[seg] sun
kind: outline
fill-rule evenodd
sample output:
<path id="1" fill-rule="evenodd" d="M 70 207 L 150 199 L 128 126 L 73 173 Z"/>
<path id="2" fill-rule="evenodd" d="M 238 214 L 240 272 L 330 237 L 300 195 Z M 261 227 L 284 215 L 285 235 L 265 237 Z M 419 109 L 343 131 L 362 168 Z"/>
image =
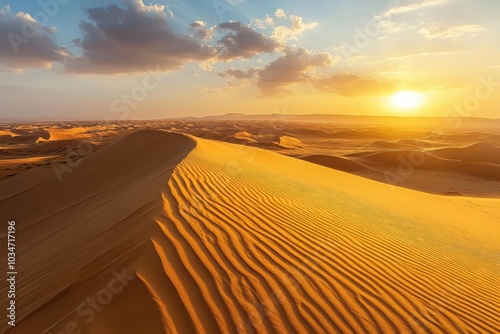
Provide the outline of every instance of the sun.
<path id="1" fill-rule="evenodd" d="M 403 111 L 411 111 L 416 109 L 422 105 L 423 101 L 422 94 L 412 91 L 399 91 L 394 94 L 391 98 L 390 102 L 392 107 L 398 110 Z"/>

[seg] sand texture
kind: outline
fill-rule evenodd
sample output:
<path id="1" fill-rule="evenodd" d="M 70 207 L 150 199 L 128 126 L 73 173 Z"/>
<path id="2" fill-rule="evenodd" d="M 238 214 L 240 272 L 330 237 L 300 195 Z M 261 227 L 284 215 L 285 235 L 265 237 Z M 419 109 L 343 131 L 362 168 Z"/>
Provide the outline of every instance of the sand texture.
<path id="1" fill-rule="evenodd" d="M 443 196 L 416 191 L 375 181 L 335 169 L 366 172 L 371 165 L 393 164 L 391 153 L 372 153 L 349 161 L 327 158 L 313 151 L 313 163 L 254 147 L 198 138 L 194 136 L 156 130 L 141 130 L 126 135 L 87 156 L 61 181 L 48 168 L 37 168 L 0 182 L 0 213 L 2 222 L 15 217 L 18 224 L 18 304 L 18 326 L 11 328 L 2 323 L 0 333 L 61 333 L 73 325 L 84 333 L 208 333 L 498 333 L 500 321 L 499 267 L 500 241 L 500 207 L 498 199 Z M 442 161 L 454 161 L 459 152 L 447 150 L 427 153 L 426 168 L 442 168 Z M 306 145 L 300 136 L 288 134 L 270 142 L 289 148 Z M 235 133 L 231 139 L 252 142 L 263 141 L 249 133 Z M 108 290 L 117 274 L 125 282 L 119 292 Z M 466 163 L 482 163 L 496 168 L 495 162 L 477 162 L 468 149 Z M 94 298 L 99 309 L 89 313 L 88 300 Z M 55 131 L 50 135 L 69 141 L 68 134 Z M 350 131 L 338 136 L 354 136 Z"/>

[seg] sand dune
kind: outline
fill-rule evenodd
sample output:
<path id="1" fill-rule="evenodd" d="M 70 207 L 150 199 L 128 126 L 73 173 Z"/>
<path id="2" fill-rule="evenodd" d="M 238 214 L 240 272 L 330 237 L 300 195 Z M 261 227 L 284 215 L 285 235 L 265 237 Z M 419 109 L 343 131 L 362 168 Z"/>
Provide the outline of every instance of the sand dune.
<path id="1" fill-rule="evenodd" d="M 77 139 L 90 139 L 97 136 L 102 135 L 108 132 L 114 132 L 111 130 L 103 131 L 99 131 L 99 129 L 91 127 L 79 127 L 65 128 L 54 126 L 53 127 L 41 128 L 31 128 L 23 129 L 18 127 L 9 131 L 0 131 L 0 144 L 8 145 L 31 144 L 49 141 L 59 141 Z"/>
<path id="2" fill-rule="evenodd" d="M 151 233 L 155 228 L 154 218 L 161 212 L 161 192 L 173 168 L 195 145 L 194 141 L 181 135 L 145 131 L 131 135 L 87 157 L 73 172 L 65 174 L 61 184 L 51 170 L 34 170 L 4 181 L 1 185 L 0 203 L 3 221 L 6 210 L 19 221 L 18 235 L 23 241 L 18 243 L 19 265 L 23 267 L 23 275 L 19 275 L 18 303 L 24 306 L 18 310 L 19 324 L 8 333 L 34 333 L 63 331 L 68 319 L 83 320 L 75 312 L 75 308 L 87 297 L 96 295 L 108 283 L 113 268 L 120 272 L 124 268 L 130 271 L 136 271 L 137 262 L 151 245 Z M 147 287 L 137 278 L 102 315 L 106 319 L 98 318 L 88 326 L 88 333 L 161 333 L 159 323 L 154 321 L 155 315 L 160 320 L 157 306 Z M 114 330 L 109 329 L 110 323 L 121 322 Z M 30 203 L 30 210 L 26 210 L 24 203 Z"/>
<path id="3" fill-rule="evenodd" d="M 369 171 L 370 168 L 354 161 L 345 158 L 333 156 L 325 155 L 312 155 L 308 156 L 300 157 L 300 159 L 306 161 L 314 163 L 323 166 L 346 172 L 350 172 Z"/>
<path id="4" fill-rule="evenodd" d="M 93 142 L 82 140 L 73 139 L 71 140 L 49 141 L 36 144 L 8 146 L 0 149 L 0 180 L 16 175 L 33 168 L 42 167 L 50 168 L 55 163 L 59 164 L 62 163 L 74 162 L 104 147 L 108 143 L 102 142 Z"/>
<path id="5" fill-rule="evenodd" d="M 387 168 L 407 170 L 420 170 L 435 171 L 443 173 L 448 173 L 452 172 L 461 173 L 484 179 L 496 181 L 500 181 L 500 166 L 485 162 L 475 161 L 461 161 L 445 159 L 426 153 L 418 151 L 406 151 L 402 150 L 400 151 L 381 152 L 375 153 L 361 154 L 355 155 L 361 159 L 359 161 L 372 166 L 372 163 L 380 168 Z M 473 153 L 478 153 L 474 149 Z"/>
<path id="6" fill-rule="evenodd" d="M 362 130 L 356 131 L 352 130 L 349 130 L 345 131 L 341 131 L 334 134 L 333 133 L 333 137 L 340 138 L 360 138 L 381 139 L 389 139 L 390 135 L 384 133 L 379 131 L 373 130 Z"/>
<path id="7" fill-rule="evenodd" d="M 35 145 L 21 146 L 0 148 L 0 155 L 23 155 L 27 154 L 34 155 L 44 155 L 58 153 L 63 153 L 69 148 L 80 148 L 94 151 L 98 149 L 103 143 L 96 143 L 88 141 L 76 139 L 69 139 L 71 140 L 50 141 L 39 143 Z"/>
<path id="8" fill-rule="evenodd" d="M 11 137 L 19 135 L 8 130 L 0 130 L 0 137 L 8 136 Z"/>
<path id="9" fill-rule="evenodd" d="M 29 158 L 11 159 L 2 159 L 2 164 L 4 164 L 8 166 L 10 165 L 14 165 L 28 163 L 41 162 L 47 159 L 53 158 L 50 156 L 46 156 L 48 157 L 33 157 Z"/>
<path id="10" fill-rule="evenodd" d="M 79 127 L 66 129 L 54 127 L 47 129 L 49 136 L 48 138 L 41 138 L 37 141 L 51 141 L 66 140 L 84 138 L 88 138 L 92 136 L 87 133 L 88 129 L 84 127 Z"/>
<path id="11" fill-rule="evenodd" d="M 440 169 L 444 170 L 450 166 L 452 162 L 434 156 L 426 153 L 414 150 L 399 150 L 397 151 L 387 151 L 363 154 L 359 154 L 355 156 L 361 157 L 363 161 L 374 163 L 383 166 L 397 168 L 404 160 L 406 164 L 418 169 L 422 169 L 433 170 Z"/>
<path id="12" fill-rule="evenodd" d="M 243 144 L 254 144 L 258 143 L 258 141 L 255 136 L 245 131 L 241 131 L 234 134 L 223 137 L 222 140 L 230 143 Z"/>
<path id="13" fill-rule="evenodd" d="M 18 288 L 19 324 L 8 333 L 59 333 L 73 320 L 85 333 L 441 333 L 496 333 L 500 319 L 498 255 L 500 240 L 500 208 L 495 200 L 441 197 L 389 186 L 259 149 L 251 156 L 244 155 L 238 146 L 159 131 L 140 131 L 127 136 L 89 156 L 60 184 L 50 171 L 35 170 L 4 181 L 0 195 L 0 218 L 6 222 L 4 207 L 18 220 L 19 264 L 23 269 Z M 81 303 L 107 289 L 113 276 L 123 270 L 131 277 L 126 286 L 89 321 L 79 313 Z M 29 201 L 31 210 L 24 209 Z"/>
<path id="14" fill-rule="evenodd" d="M 285 148 L 292 148 L 301 147 L 302 145 L 302 143 L 300 139 L 290 136 L 280 136 L 278 141 L 277 144 L 282 147 Z"/>
<path id="15" fill-rule="evenodd" d="M 391 151 L 389 152 L 362 152 L 346 155 L 350 158 L 325 155 L 315 155 L 305 156 L 300 158 L 323 166 L 347 172 L 376 181 L 426 192 L 433 194 L 495 198 L 500 198 L 500 166 L 488 163 L 468 161 L 458 161 L 442 159 L 417 151 Z"/>
<path id="16" fill-rule="evenodd" d="M 367 146 L 373 148 L 393 149 L 409 149 L 414 148 L 413 145 L 403 144 L 399 142 L 396 143 L 394 142 L 380 141 L 376 141 Z"/>
<path id="17" fill-rule="evenodd" d="M 49 138 L 49 134 L 46 131 L 40 130 L 31 132 L 23 133 L 19 132 L 12 136 L 6 135 L 8 136 L 3 136 L 0 140 L 0 144 L 7 145 L 33 144 L 41 140 Z"/>
<path id="18" fill-rule="evenodd" d="M 428 152 L 436 156 L 448 159 L 470 161 L 475 161 L 491 163 L 500 164 L 500 148 L 492 144 L 484 142 L 480 142 L 466 147 L 460 148 L 450 147 L 452 148 L 444 148 L 430 151 Z"/>
<path id="19" fill-rule="evenodd" d="M 500 144 L 500 135 L 496 134 L 490 134 L 489 136 L 484 139 L 488 140 L 498 143 L 496 144 Z"/>
<path id="20" fill-rule="evenodd" d="M 225 136 L 221 136 L 217 137 L 213 135 L 209 136 L 209 138 L 217 139 L 225 142 L 244 145 L 259 147 L 263 147 L 272 148 L 270 147 L 292 149 L 302 146 L 302 142 L 297 138 L 290 136 L 276 136 L 271 131 L 270 135 L 265 134 L 265 133 L 257 135 L 252 134 L 246 131 L 241 131 L 234 134 L 229 135 Z M 207 138 L 207 136 L 203 135 L 202 138 Z"/>
<path id="21" fill-rule="evenodd" d="M 311 128 L 298 127 L 293 129 L 293 135 L 301 137 L 331 137 L 334 133 L 327 129 L 323 129 L 321 128 L 317 129 Z"/>
<path id="22" fill-rule="evenodd" d="M 424 148 L 433 147 L 434 143 L 426 141 L 414 139 L 402 139 L 397 142 L 399 144 L 410 146 L 412 146 Z"/>

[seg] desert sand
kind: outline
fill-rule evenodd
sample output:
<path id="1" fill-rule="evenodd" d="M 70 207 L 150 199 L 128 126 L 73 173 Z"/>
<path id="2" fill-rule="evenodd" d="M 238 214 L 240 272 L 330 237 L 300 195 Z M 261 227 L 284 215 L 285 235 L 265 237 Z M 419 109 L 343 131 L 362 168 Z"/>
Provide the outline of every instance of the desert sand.
<path id="1" fill-rule="evenodd" d="M 255 131 L 259 124 L 191 124 L 185 121 L 118 124 L 94 131 L 95 136 L 83 136 L 87 131 L 52 131 L 58 136 L 23 146 L 15 142 L 2 148 L 2 165 L 12 165 L 12 159 L 26 159 L 33 155 L 52 164 L 23 171 L 0 182 L 0 220 L 16 219 L 18 227 L 18 304 L 18 325 L 10 329 L 2 323 L 1 333 L 66 333 L 77 330 L 87 333 L 497 333 L 500 322 L 499 265 L 500 219 L 498 163 L 475 159 L 481 152 L 470 141 L 495 143 L 474 137 L 447 139 L 438 147 L 415 149 L 426 157 L 406 178 L 415 183 L 435 183 L 423 192 L 388 183 L 382 174 L 398 170 L 399 155 L 411 159 L 408 147 L 369 145 L 379 140 L 397 143 L 394 133 L 362 129 L 333 129 L 325 126 L 291 125 L 263 133 Z M 428 133 L 412 136 L 407 132 L 398 136 L 417 141 L 431 141 Z M 437 176 L 459 189 L 456 193 L 430 179 Z M 87 151 L 77 148 L 69 140 L 84 140 Z M 67 161 L 67 148 L 80 159 Z M 450 140 L 457 144 L 454 150 L 438 150 L 449 146 Z M 57 176 L 53 166 L 65 167 Z M 476 197 L 462 196 L 468 191 Z M 335 148 L 341 139 L 346 144 Z"/>
<path id="2" fill-rule="evenodd" d="M 405 120 L 395 118 L 351 117 L 345 116 L 325 117 L 321 123 L 319 116 L 247 116 L 230 114 L 225 117 L 173 120 L 86 122 L 54 122 L 23 124 L 0 124 L 0 181 L 35 168 L 60 169 L 60 165 L 77 165 L 78 161 L 122 137 L 140 129 L 166 130 L 189 134 L 197 137 L 242 145 L 241 152 L 250 152 L 255 148 L 261 148 L 399 187 L 403 187 L 435 194 L 457 196 L 500 198 L 500 133 L 497 120 L 463 119 L 463 128 L 442 127 L 447 124 L 456 124 L 447 120 L 420 118 Z M 315 121 L 296 121 L 296 118 Z M 422 126 L 423 121 L 433 125 Z"/>

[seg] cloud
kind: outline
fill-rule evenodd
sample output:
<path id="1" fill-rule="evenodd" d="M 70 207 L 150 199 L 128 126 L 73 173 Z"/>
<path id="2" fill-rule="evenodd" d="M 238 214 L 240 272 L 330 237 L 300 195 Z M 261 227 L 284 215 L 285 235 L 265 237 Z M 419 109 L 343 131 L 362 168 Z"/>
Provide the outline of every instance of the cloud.
<path id="1" fill-rule="evenodd" d="M 267 15 L 266 16 L 265 21 L 268 26 L 274 26 L 274 22 L 273 18 L 272 18 Z"/>
<path id="2" fill-rule="evenodd" d="M 425 52 L 409 53 L 404 55 L 391 57 L 385 57 L 385 58 L 368 62 L 365 62 L 365 64 L 372 65 L 384 63 L 389 62 L 393 63 L 397 61 L 401 61 L 402 60 L 407 61 L 410 59 L 418 58 L 447 56 L 458 54 L 462 53 L 462 50 L 456 50 L 452 51 L 443 51 L 429 52 Z"/>
<path id="3" fill-rule="evenodd" d="M 303 48 L 294 50 L 288 49 L 284 51 L 284 55 L 269 64 L 264 68 L 258 71 L 257 76 L 257 84 L 264 95 L 282 95 L 288 93 L 286 87 L 298 83 L 304 83 L 312 80 L 313 78 L 308 72 L 312 69 L 319 67 L 325 67 L 331 65 L 334 61 L 329 53 L 312 53 Z"/>
<path id="4" fill-rule="evenodd" d="M 172 19 L 174 18 L 174 14 L 172 10 L 171 11 L 170 6 L 167 5 L 166 8 L 167 12 Z"/>
<path id="5" fill-rule="evenodd" d="M 206 28 L 206 23 L 202 21 L 196 21 L 190 24 L 190 30 L 194 32 L 195 36 L 200 39 L 205 41 L 213 37 L 214 33 L 214 29 L 213 27 L 209 28 Z"/>
<path id="6" fill-rule="evenodd" d="M 322 79 L 315 80 L 315 87 L 319 90 L 338 94 L 349 97 L 359 96 L 376 95 L 392 92 L 395 88 L 393 84 L 381 81 L 368 77 L 361 77 L 350 74 L 338 74 Z"/>
<path id="7" fill-rule="evenodd" d="M 255 76 L 256 73 L 258 73 L 258 70 L 254 68 L 249 68 L 245 71 L 238 69 L 234 68 L 230 68 L 226 70 L 227 71 L 217 73 L 219 76 L 225 78 L 230 78 L 238 80 L 249 79 Z"/>
<path id="8" fill-rule="evenodd" d="M 230 32 L 225 35 L 217 42 L 218 46 L 218 58 L 227 61 L 238 58 L 249 59 L 257 55 L 265 53 L 272 53 L 280 46 L 277 42 L 254 30 L 248 26 L 236 21 L 229 21 L 231 22 L 220 23 L 217 27 L 221 30 Z"/>
<path id="9" fill-rule="evenodd" d="M 379 21 L 379 23 L 380 27 L 387 33 L 394 33 L 402 31 L 403 29 L 406 25 L 405 23 L 399 23 L 399 24 L 393 21 L 389 20 L 383 20 Z"/>
<path id="10" fill-rule="evenodd" d="M 280 9 L 277 9 L 275 13 L 274 12 L 275 17 L 279 19 L 283 19 L 287 17 L 286 13 L 282 10 L 284 9 L 278 8 Z"/>
<path id="11" fill-rule="evenodd" d="M 474 24 L 453 26 L 449 26 L 441 24 L 432 24 L 419 30 L 419 34 L 420 33 L 431 39 L 441 38 L 444 39 L 456 39 L 463 36 L 467 35 L 472 36 L 477 35 L 477 33 L 484 30 L 481 26 Z"/>
<path id="12" fill-rule="evenodd" d="M 252 23 L 256 28 L 261 29 L 265 29 L 266 27 L 266 26 L 263 20 L 259 19 L 256 19 L 252 21 Z"/>
<path id="13" fill-rule="evenodd" d="M 304 23 L 302 18 L 298 16 L 294 15 L 290 15 L 290 18 L 292 22 L 292 27 L 291 29 L 292 31 L 300 33 L 306 30 L 311 29 L 317 26 L 317 22 L 305 23 Z"/>
<path id="14" fill-rule="evenodd" d="M 438 6 L 447 3 L 448 3 L 452 0 L 424 0 L 411 4 L 402 6 L 394 7 L 386 11 L 385 15 L 388 16 L 396 14 L 399 14 L 412 12 L 425 8 Z"/>
<path id="15" fill-rule="evenodd" d="M 55 43 L 54 38 L 55 28 L 46 27 L 35 20 L 27 13 L 19 12 L 14 15 L 11 11 L 9 6 L 0 9 L 0 62 L 15 70 L 27 68 L 43 68 L 50 67 L 53 62 L 63 62 L 69 55 L 68 50 L 64 47 L 60 47 Z"/>
<path id="16" fill-rule="evenodd" d="M 450 2 L 454 0 L 423 0 L 408 5 L 398 6 L 392 7 L 379 15 L 375 16 L 375 19 L 383 30 L 388 33 L 395 33 L 400 32 L 408 27 L 406 21 L 400 22 L 394 22 L 394 16 L 401 14 L 412 13 L 423 9 L 436 7 Z"/>
<path id="17" fill-rule="evenodd" d="M 214 57 L 214 49 L 201 43 L 199 39 L 186 34 L 176 35 L 170 27 L 167 19 L 169 16 L 164 5 L 145 5 L 142 0 L 125 0 L 127 8 L 123 9 L 115 5 L 90 9 L 86 10 L 91 22 L 80 21 L 80 27 L 83 33 L 83 39 L 75 39 L 75 45 L 83 49 L 83 55 L 74 58 L 66 64 L 66 68 L 69 72 L 95 74 L 144 73 L 148 67 L 160 68 L 165 71 L 181 68 L 186 63 L 192 61 L 204 61 Z M 197 36 L 202 38 L 207 35 L 202 29 L 202 24 L 198 21 L 191 27 L 197 32 Z"/>
<path id="18" fill-rule="evenodd" d="M 317 22 L 305 23 L 303 22 L 303 18 L 295 15 L 290 15 L 291 27 L 281 26 L 275 26 L 272 33 L 272 37 L 281 44 L 285 44 L 288 40 L 298 40 L 298 36 L 302 34 L 305 31 L 313 28 L 317 26 Z"/>

